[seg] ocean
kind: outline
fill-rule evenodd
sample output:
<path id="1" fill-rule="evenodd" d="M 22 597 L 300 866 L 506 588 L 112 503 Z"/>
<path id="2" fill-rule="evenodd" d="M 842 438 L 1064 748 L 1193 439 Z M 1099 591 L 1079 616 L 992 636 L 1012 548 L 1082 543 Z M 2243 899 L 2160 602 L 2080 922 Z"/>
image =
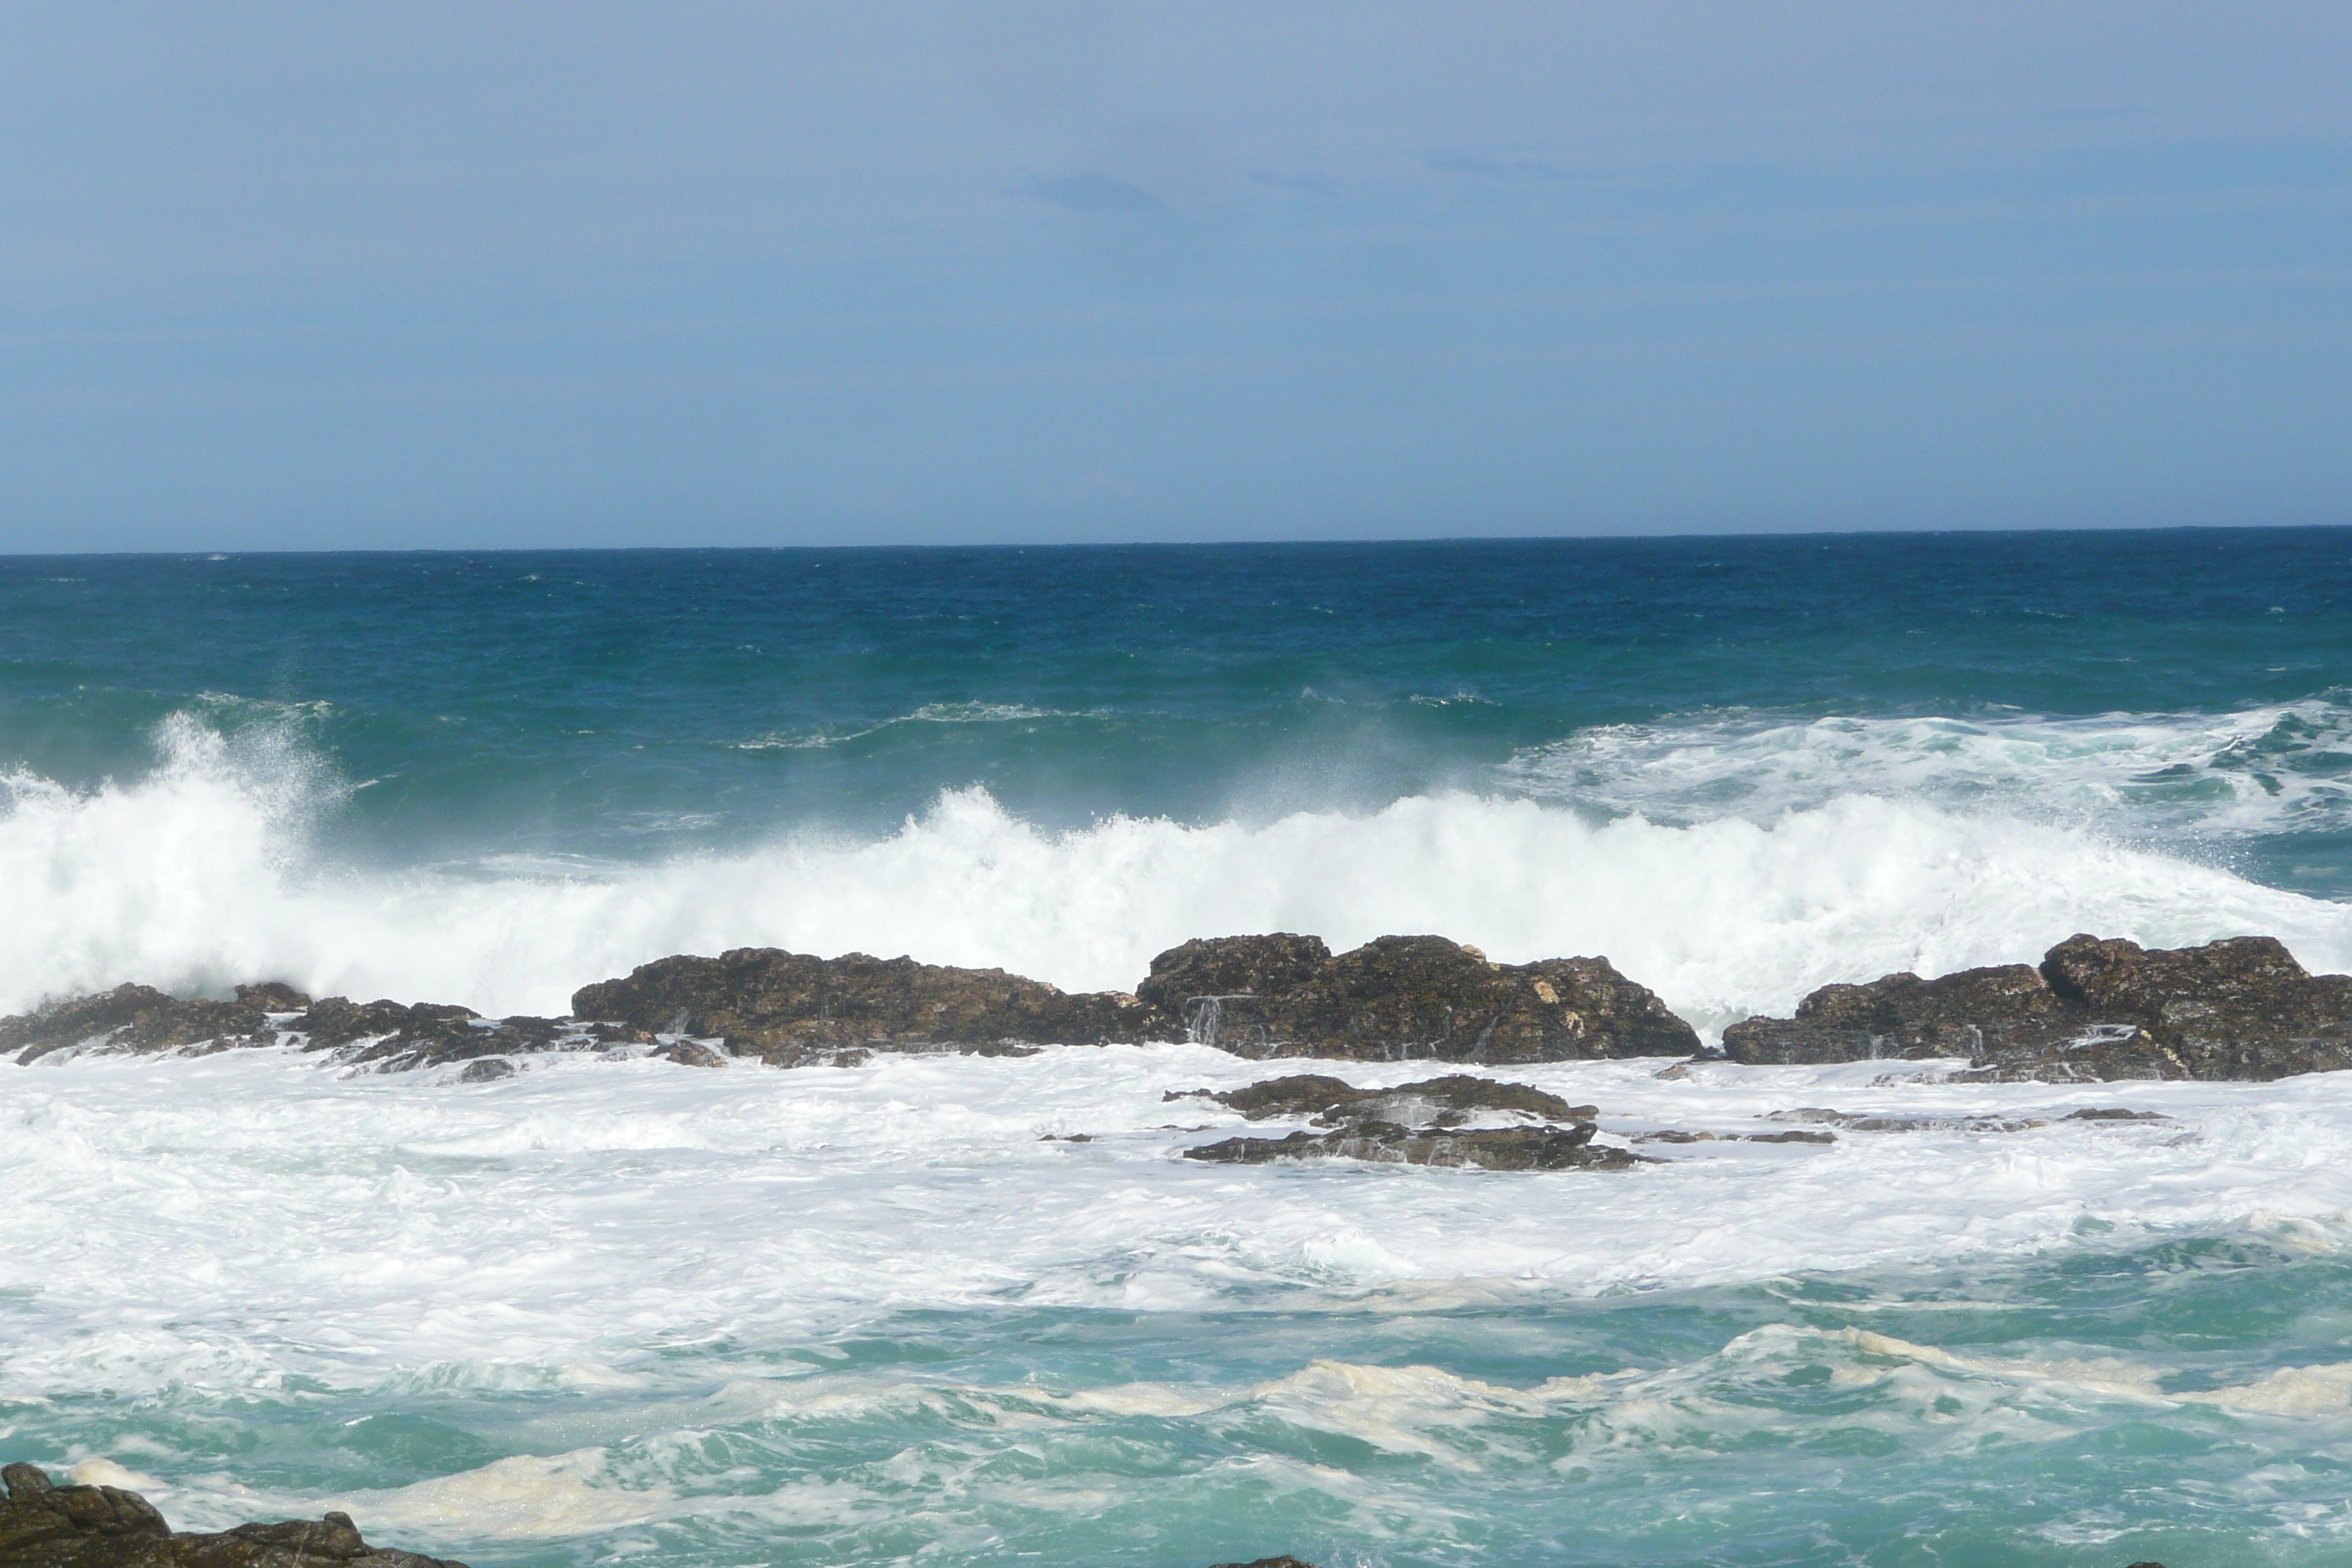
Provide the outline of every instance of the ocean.
<path id="1" fill-rule="evenodd" d="M 2352 1560 L 2352 1082 L 1959 1086 L 1877 1063 L 1786 1069 L 1621 1060 L 1492 1070 L 1601 1107 L 1604 1138 L 1660 1125 L 1734 1130 L 1816 1105 L 1950 1123 L 1818 1145 L 1680 1144 L 1622 1173 L 1197 1164 L 1179 1153 L 1216 1111 L 1169 1093 L 1247 1084 L 1269 1069 L 1192 1043 L 1150 1042 L 785 1070 L 553 1058 L 504 1081 L 342 1074 L 291 1052 L 0 1064 L 0 1457 L 142 1489 L 183 1529 L 347 1508 L 371 1539 L 476 1564 L 1129 1564 L 1189 1568 L 1291 1551 L 1327 1568 L 1533 1563 L 2339 1568 Z M 2153 531 L 1103 548 L 0 558 L 0 1014 L 133 979 L 192 995 L 275 978 L 310 992 L 561 1014 L 574 988 L 666 954 L 761 945 L 1005 968 L 1075 989 L 1132 988 L 1158 952 L 1197 935 L 1444 933 L 1504 962 L 1602 953 L 1713 1039 L 1829 982 L 2027 960 L 2076 931 L 2168 946 L 2267 932 L 2315 970 L 2352 970 L 2352 530 Z M 1406 1065 L 1303 1065 L 1374 1085 L 1426 1076 Z M 2063 1121 L 2108 1105 L 2162 1112 L 2161 1122 Z"/>

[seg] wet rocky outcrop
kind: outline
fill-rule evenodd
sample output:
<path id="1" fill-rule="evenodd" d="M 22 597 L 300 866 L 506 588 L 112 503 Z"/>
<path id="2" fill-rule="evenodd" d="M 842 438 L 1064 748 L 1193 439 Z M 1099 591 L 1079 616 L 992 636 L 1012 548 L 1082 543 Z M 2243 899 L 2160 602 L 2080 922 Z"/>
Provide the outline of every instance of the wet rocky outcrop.
<path id="1" fill-rule="evenodd" d="M 174 1532 L 156 1508 L 136 1492 L 106 1486 L 56 1485 L 38 1466 L 19 1463 L 0 1469 L 6 1494 L 0 1500 L 0 1568 L 461 1568 L 465 1565 L 367 1544 L 347 1514 L 329 1511 L 321 1521 L 245 1524 L 219 1533 Z"/>
<path id="2" fill-rule="evenodd" d="M 511 1057 L 546 1051 L 653 1043 L 651 1035 L 619 1026 L 581 1026 L 569 1020 L 519 1016 L 492 1021 L 463 1006 L 438 1004 L 356 1003 L 336 995 L 314 1001 L 282 983 L 239 986 L 236 1002 L 175 998 L 144 985 L 127 984 L 103 994 L 52 1004 L 24 1016 L 0 1020 L 0 1053 L 26 1066 L 58 1051 L 100 1050 L 120 1054 L 195 1053 L 280 1045 L 320 1054 L 337 1064 L 384 1072 L 468 1063 L 469 1082 L 512 1071 Z"/>
<path id="3" fill-rule="evenodd" d="M 1649 989 L 1623 977 L 1603 958 L 1549 959 L 1518 966 L 1493 963 L 1476 950 L 1437 936 L 1386 936 L 1336 956 L 1316 937 L 1279 933 L 1191 941 L 1157 957 L 1135 995 L 1154 1016 L 1177 1021 L 1186 1037 L 1251 1058 L 1305 1056 L 1385 1060 L 1419 1059 L 1503 1063 L 1696 1054 L 1697 1035 Z"/>
<path id="4" fill-rule="evenodd" d="M 26 1064 L 56 1050 L 99 1043 L 122 1051 L 154 1052 L 218 1041 L 224 1048 L 239 1045 L 276 1043 L 277 1032 L 264 1008 L 246 1000 L 242 994 L 256 988 L 241 987 L 239 1001 L 184 1000 L 142 984 L 126 984 L 101 994 L 61 1000 L 23 1016 L 0 1019 L 0 1052 Z"/>
<path id="5" fill-rule="evenodd" d="M 2245 936 L 2179 950 L 2149 950 L 2126 940 L 2076 935 L 2051 949 L 2038 966 L 2015 964 L 1968 970 L 1932 980 L 1900 973 L 1868 984 L 1823 986 L 1802 1000 L 1791 1018 L 1752 1018 L 1725 1030 L 1725 1053 L 1736 1062 L 1781 1065 L 1887 1058 L 1964 1058 L 1969 1074 L 1993 1079 L 2078 1081 L 2144 1079 L 2265 1079 L 2352 1068 L 2352 975 L 2311 975 L 2274 938 Z"/>
<path id="6" fill-rule="evenodd" d="M 1622 1170 L 1644 1162 L 1627 1149 L 1593 1142 L 1596 1129 L 1591 1123 L 1462 1131 L 1407 1127 L 1389 1122 L 1364 1120 L 1327 1134 L 1298 1131 L 1282 1138 L 1238 1137 L 1185 1150 L 1184 1158 L 1206 1163 L 1255 1164 L 1293 1160 L 1342 1158 L 1378 1163 L 1502 1171 Z"/>
<path id="7" fill-rule="evenodd" d="M 1185 1150 L 1185 1158 L 1213 1163 L 1264 1163 L 1280 1161 L 1340 1158 L 1382 1163 L 1497 1170 L 1622 1169 L 1643 1162 L 1626 1149 L 1594 1143 L 1596 1108 L 1572 1104 L 1531 1086 L 1456 1074 L 1385 1089 L 1359 1089 L 1327 1075 L 1305 1074 L 1276 1078 L 1228 1091 L 1192 1090 L 1170 1093 L 1166 1100 L 1207 1099 L 1238 1111 L 1249 1121 L 1301 1116 L 1331 1131 L 1297 1131 L 1278 1138 L 1238 1137 Z M 1511 1119 L 1504 1125 L 1470 1126 L 1497 1117 Z"/>
<path id="8" fill-rule="evenodd" d="M 1697 1036 L 1653 993 L 1596 957 L 1501 964 L 1441 936 L 1388 936 L 1335 956 L 1317 937 L 1276 933 L 1195 940 L 1160 954 L 1135 993 L 1074 993 L 995 969 L 967 969 L 853 953 L 829 960 L 768 948 L 664 959 L 575 993 L 572 1017 L 483 1018 L 463 1005 L 308 997 L 282 982 L 237 987 L 236 1000 L 183 999 L 139 984 L 58 1001 L 0 1022 L 0 1055 L 26 1065 L 60 1051 L 204 1052 L 261 1046 L 299 1047 L 349 1068 L 387 1071 L 459 1066 L 467 1082 L 508 1076 L 525 1057 L 560 1051 L 659 1056 L 682 1065 L 857 1063 L 875 1051 L 1026 1054 L 1043 1047 L 1184 1037 L 1245 1057 L 1510 1063 L 1698 1055 Z M 1927 980 L 1909 973 L 1815 990 L 1789 1018 L 1752 1017 L 1725 1031 L 1729 1059 L 1755 1066 L 1960 1058 L 1964 1074 L 1990 1079 L 2271 1079 L 2352 1067 L 2352 975 L 2310 975 L 2276 940 L 2248 936 L 2174 951 L 2082 935 L 2053 947 L 2039 965 L 1996 965 Z"/>
<path id="9" fill-rule="evenodd" d="M 1286 1116 L 1307 1116 L 1318 1125 L 1332 1126 L 1364 1120 L 1451 1130 L 1477 1118 L 1500 1114 L 1545 1121 L 1590 1122 L 1598 1115 L 1595 1106 L 1575 1104 L 1531 1086 L 1456 1074 L 1385 1089 L 1358 1089 L 1328 1075 L 1302 1074 L 1267 1079 L 1231 1091 L 1172 1091 L 1163 1098 L 1168 1100 L 1203 1097 L 1238 1111 L 1249 1121 Z"/>
<path id="10" fill-rule="evenodd" d="M 640 966 L 626 977 L 585 986 L 573 995 L 573 1015 L 666 1034 L 722 1038 L 732 1053 L 790 1066 L 850 1049 L 993 1051 L 1010 1047 L 1154 1037 L 1153 1021 L 1135 997 L 1117 993 L 1073 994 L 997 969 L 965 969 L 852 953 L 830 960 L 773 949 L 737 949 L 713 958 L 677 956 Z"/>
<path id="11" fill-rule="evenodd" d="M 850 953 L 831 960 L 770 948 L 665 958 L 574 993 L 572 1017 L 486 1019 L 462 1005 L 308 997 L 281 983 L 239 987 L 236 1002 L 179 999 L 141 984 L 55 1003 L 0 1023 L 0 1051 L 25 1064 L 62 1049 L 142 1053 L 281 1045 L 320 1053 L 345 1066 L 385 1072 L 463 1064 L 466 1082 L 509 1076 L 520 1058 L 549 1051 L 642 1047 L 684 1065 L 712 1066 L 740 1057 L 787 1067 L 822 1061 L 851 1066 L 873 1051 L 1024 1054 L 1043 1047 L 1185 1037 L 1245 1055 L 1507 1062 L 1696 1053 L 1697 1037 L 1653 994 L 1595 957 L 1504 966 L 1442 937 L 1385 937 L 1335 957 L 1318 938 L 1279 933 L 1190 942 L 1160 956 L 1138 993 L 1072 993 L 997 969 L 969 969 Z"/>

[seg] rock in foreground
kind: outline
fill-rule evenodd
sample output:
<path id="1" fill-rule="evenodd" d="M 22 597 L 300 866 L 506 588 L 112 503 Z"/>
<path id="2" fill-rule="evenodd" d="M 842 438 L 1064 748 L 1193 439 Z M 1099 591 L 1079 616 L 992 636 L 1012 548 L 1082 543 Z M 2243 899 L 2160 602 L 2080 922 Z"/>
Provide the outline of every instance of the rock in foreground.
<path id="1" fill-rule="evenodd" d="M 330 1511 L 320 1521 L 250 1523 L 216 1534 L 173 1531 L 156 1509 L 136 1492 L 101 1486 L 55 1486 L 43 1469 L 26 1463 L 0 1468 L 6 1497 L 0 1500 L 0 1568 L 465 1568 L 462 1564 L 366 1544 L 348 1515 Z"/>
<path id="2" fill-rule="evenodd" d="M 1626 1149 L 1593 1143 L 1595 1129 L 1591 1124 L 1452 1131 L 1369 1121 L 1353 1123 L 1339 1131 L 1320 1134 L 1301 1131 L 1279 1139 L 1235 1138 L 1184 1151 L 1185 1158 L 1210 1163 L 1264 1163 L 1288 1160 L 1342 1158 L 1381 1163 L 1500 1171 L 1622 1170 L 1644 1162 Z"/>
<path id="3" fill-rule="evenodd" d="M 2077 935 L 2050 950 L 2039 966 L 2015 964 L 1963 971 L 1930 981 L 1906 972 L 1867 984 L 1824 986 L 1802 999 L 1793 1018 L 1752 1018 L 1726 1029 L 1724 1048 L 1735 1062 L 1780 1065 L 1933 1058 L 1965 1058 L 1972 1073 L 1990 1079 L 2059 1081 L 2168 1079 L 2264 1080 L 2352 1067 L 2352 975 L 2310 975 L 2274 938 L 2245 936 L 2180 950 L 2147 950 L 2129 941 Z"/>
<path id="4" fill-rule="evenodd" d="M 1233 1091 L 1171 1091 L 1165 1099 L 1207 1098 L 1240 1112 L 1249 1121 L 1292 1115 L 1307 1115 L 1319 1125 L 1331 1126 L 1369 1119 L 1412 1126 L 1461 1127 L 1483 1113 L 1562 1122 L 1591 1121 L 1598 1114 L 1595 1106 L 1573 1106 L 1559 1097 L 1529 1086 L 1464 1075 L 1450 1075 L 1387 1089 L 1359 1089 L 1327 1075 L 1303 1074 L 1264 1080 Z"/>
<path id="5" fill-rule="evenodd" d="M 1334 1131 L 1297 1131 L 1283 1138 L 1234 1138 L 1184 1151 L 1186 1159 L 1222 1163 L 1261 1163 L 1290 1160 L 1343 1158 L 1379 1163 L 1498 1170 L 1622 1169 L 1643 1161 L 1627 1150 L 1593 1143 L 1595 1108 L 1572 1105 L 1534 1087 L 1456 1074 L 1388 1089 L 1357 1089 L 1328 1076 L 1309 1074 L 1271 1079 L 1235 1090 L 1172 1092 L 1166 1099 L 1208 1098 L 1239 1111 L 1249 1121 L 1302 1115 Z M 1508 1116 L 1517 1125 L 1468 1127 L 1474 1117 Z"/>

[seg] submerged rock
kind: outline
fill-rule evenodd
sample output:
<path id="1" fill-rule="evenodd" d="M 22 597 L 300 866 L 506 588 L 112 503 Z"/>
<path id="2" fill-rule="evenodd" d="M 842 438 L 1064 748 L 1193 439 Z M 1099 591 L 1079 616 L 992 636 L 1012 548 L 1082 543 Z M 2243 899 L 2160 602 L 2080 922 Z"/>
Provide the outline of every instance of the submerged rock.
<path id="1" fill-rule="evenodd" d="M 1603 958 L 1551 959 L 1523 965 L 1494 964 L 1476 950 L 1434 936 L 1387 936 L 1334 957 L 1317 937 L 1279 933 L 1191 941 L 1157 957 L 1136 995 L 1154 1016 L 1180 1022 L 1186 1038 L 1248 1057 L 1314 1056 L 1389 1060 L 1426 1058 L 1501 1063 L 1696 1054 L 1700 1046 L 1695 1032 L 1648 989 L 1623 977 Z"/>
<path id="2" fill-rule="evenodd" d="M 1992 1115 L 1922 1116 L 1894 1116 L 1841 1111 L 1826 1108 L 1801 1108 L 1770 1114 L 1768 1120 L 1832 1126 L 1851 1131 L 1872 1132 L 1943 1131 L 2013 1132 L 2047 1126 L 2045 1120 Z"/>
<path id="3" fill-rule="evenodd" d="M 845 1049 L 994 1051 L 1007 1047 L 1150 1037 L 1148 1015 L 1135 997 L 1115 993 L 1075 994 L 996 969 L 963 969 L 852 953 L 832 961 L 773 949 L 737 949 L 713 958 L 677 956 L 640 966 L 627 977 L 585 986 L 572 996 L 574 1016 L 618 1022 L 658 1033 L 724 1038 L 731 1051 L 785 1066 L 826 1058 Z"/>
<path id="4" fill-rule="evenodd" d="M 1408 1128 L 1393 1123 L 1365 1120 L 1328 1134 L 1299 1131 L 1279 1140 L 1239 1137 L 1185 1150 L 1184 1158 L 1210 1163 L 1262 1163 L 1288 1160 L 1344 1158 L 1380 1163 L 1505 1171 L 1589 1169 L 1621 1170 L 1644 1162 L 1626 1149 L 1593 1143 L 1595 1128 L 1591 1124 L 1463 1131 Z"/>
<path id="5" fill-rule="evenodd" d="M 1740 1142 L 1770 1144 L 1831 1144 L 1836 1142 L 1835 1133 L 1820 1131 L 1791 1131 L 1770 1133 L 1719 1133 L 1711 1131 L 1664 1129 L 1632 1135 L 1630 1142 L 1679 1144 L 1723 1142 Z"/>
<path id="6" fill-rule="evenodd" d="M 2147 950 L 2129 941 L 2077 935 L 2050 950 L 2039 967 L 2016 964 L 1964 971 L 1931 981 L 1900 973 L 1866 984 L 1825 986 L 1805 997 L 1790 1019 L 1754 1017 L 1725 1030 L 1724 1047 L 1732 1060 L 1752 1064 L 1825 1063 L 1885 1058 L 1964 1058 L 1973 1075 L 2000 1079 L 2063 1081 L 2146 1079 L 2265 1079 L 2352 1068 L 2352 975 L 2310 975 L 2275 939 L 2246 936 L 2180 950 Z"/>
<path id="7" fill-rule="evenodd" d="M 1231 1091 L 1171 1091 L 1164 1099 L 1206 1098 L 1237 1110 L 1249 1121 L 1305 1114 L 1325 1127 L 1367 1119 L 1413 1126 L 1459 1127 L 1482 1111 L 1518 1114 L 1548 1121 L 1591 1121 L 1597 1114 L 1596 1107 L 1571 1105 L 1560 1098 L 1529 1086 L 1456 1074 L 1386 1089 L 1358 1089 L 1328 1075 L 1304 1074 L 1268 1079 Z"/>
<path id="8" fill-rule="evenodd" d="M 465 1565 L 367 1544 L 347 1514 L 329 1512 L 320 1521 L 249 1523 L 218 1533 L 173 1532 L 157 1510 L 138 1493 L 105 1486 L 55 1486 L 45 1471 L 32 1464 L 10 1464 L 0 1470 L 6 1495 L 0 1502 L 0 1568 L 461 1568 Z"/>

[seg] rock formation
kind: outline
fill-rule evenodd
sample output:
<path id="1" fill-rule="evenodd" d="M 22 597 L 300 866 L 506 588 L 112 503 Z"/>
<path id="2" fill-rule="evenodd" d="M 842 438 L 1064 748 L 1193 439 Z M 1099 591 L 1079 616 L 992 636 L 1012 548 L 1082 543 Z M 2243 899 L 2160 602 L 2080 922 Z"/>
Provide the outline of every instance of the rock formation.
<path id="1" fill-rule="evenodd" d="M 10 1464 L 0 1470 L 6 1495 L 0 1502 L 0 1568 L 461 1568 L 465 1565 L 366 1544 L 348 1515 L 329 1511 L 321 1521 L 247 1524 L 215 1534 L 173 1531 L 159 1511 L 138 1493 L 104 1486 L 55 1486 L 45 1471 L 31 1464 Z"/>
<path id="2" fill-rule="evenodd" d="M 1189 1038 L 1248 1057 L 1307 1056 L 1383 1060 L 1415 1059 L 1504 1063 L 1694 1054 L 1700 1048 L 1696 1033 L 1652 992 L 1622 976 L 1602 958 L 1551 959 L 1523 965 L 1493 964 L 1477 951 L 1435 936 L 1386 936 L 1334 957 L 1317 937 L 1277 934 L 1191 941 L 1157 957 L 1136 995 L 1154 1015 L 1176 1020 Z"/>
<path id="3" fill-rule="evenodd" d="M 1255 1121 L 1276 1117 L 1306 1117 L 1331 1132 L 1301 1130 L 1281 1138 L 1236 1138 L 1185 1150 L 1185 1158 L 1211 1163 L 1255 1163 L 1300 1159 L 1347 1158 L 1376 1162 L 1499 1170 L 1623 1169 L 1643 1161 L 1626 1150 L 1594 1143 L 1596 1108 L 1575 1105 L 1528 1085 L 1454 1074 L 1388 1089 L 1357 1089 L 1335 1078 L 1307 1073 L 1269 1079 L 1230 1091 L 1179 1091 L 1165 1099 L 1213 1099 Z M 1506 1124 L 1472 1127 L 1470 1121 L 1497 1118 Z"/>
<path id="4" fill-rule="evenodd" d="M 723 1038 L 730 1051 L 791 1066 L 847 1049 L 967 1050 L 1155 1037 L 1154 1021 L 1135 997 L 1117 993 L 1075 994 L 996 969 L 964 969 L 853 953 L 829 960 L 772 949 L 737 949 L 713 958 L 678 956 L 639 966 L 628 977 L 585 986 L 572 996 L 573 1015 L 666 1034 Z"/>
<path id="5" fill-rule="evenodd" d="M 1524 1117 L 1543 1121 L 1590 1122 L 1598 1115 L 1595 1106 L 1573 1106 L 1559 1097 L 1529 1086 L 1462 1075 L 1451 1075 L 1382 1089 L 1357 1089 L 1327 1075 L 1305 1074 L 1267 1079 L 1232 1091 L 1175 1091 L 1163 1097 L 1169 1100 L 1204 1097 L 1239 1111 L 1250 1121 L 1282 1116 L 1308 1116 L 1318 1125 L 1332 1126 L 1369 1119 L 1412 1126 L 1461 1127 L 1482 1112 Z"/>
<path id="6" fill-rule="evenodd" d="M 999 970 L 954 968 L 853 953 L 831 960 L 765 948 L 663 959 L 575 993 L 572 1018 L 482 1018 L 465 1006 L 309 997 L 280 983 L 237 987 L 236 1001 L 176 998 L 142 984 L 57 1002 L 0 1023 L 0 1053 L 26 1065 L 59 1051 L 195 1052 L 277 1045 L 313 1051 L 343 1067 L 385 1071 L 462 1065 L 465 1082 L 509 1076 L 520 1058 L 558 1050 L 659 1056 L 682 1065 L 852 1063 L 872 1051 L 1025 1054 L 1044 1046 L 1186 1038 L 1246 1057 L 1505 1063 L 1696 1055 L 1697 1036 L 1653 993 L 1594 957 L 1504 965 L 1440 936 L 1386 936 L 1336 956 L 1316 937 L 1278 933 L 1191 941 L 1159 955 L 1135 993 L 1073 994 Z M 2240 938 L 2173 952 L 2079 935 L 2053 949 L 2041 964 L 1978 968 L 1928 981 L 1909 973 L 1816 990 L 1787 1018 L 1749 1018 L 1726 1031 L 1726 1053 L 1742 1064 L 1790 1064 L 1958 1057 L 1980 1078 L 2066 1080 L 2168 1078 L 2263 1079 L 2352 1067 L 2352 975 L 2309 975 L 2274 939 Z"/>
<path id="7" fill-rule="evenodd" d="M 320 1054 L 340 1064 L 388 1072 L 468 1062 L 467 1079 L 501 1076 L 508 1057 L 555 1049 L 593 1049 L 618 1044 L 652 1045 L 653 1036 L 616 1026 L 581 1026 L 563 1020 L 520 1016 L 491 1021 L 458 1005 L 430 1004 L 405 1005 L 385 1000 L 357 1005 L 341 996 L 312 1000 L 280 983 L 238 986 L 236 1002 L 179 999 L 143 985 L 126 984 L 99 995 L 74 998 L 0 1021 L 0 1053 L 26 1066 L 58 1050 L 101 1049 L 113 1053 L 209 1052 L 281 1044 Z"/>
<path id="8" fill-rule="evenodd" d="M 1901 973 L 1868 984 L 1824 986 L 1802 999 L 1792 1019 L 1752 1018 L 1726 1029 L 1724 1046 L 1732 1060 L 1752 1064 L 1823 1063 L 1881 1058 L 1961 1058 L 1970 1073 L 1989 1079 L 2068 1081 L 2147 1079 L 2267 1079 L 2352 1067 L 2352 975 L 2310 975 L 2275 939 L 2246 936 L 2179 950 L 2147 950 L 2128 941 L 2076 935 L 2051 949 L 2039 967 L 2016 964 L 1963 971 L 1930 981 Z"/>
<path id="9" fill-rule="evenodd" d="M 1238 1137 L 1183 1151 L 1185 1158 L 1210 1163 L 1249 1163 L 1336 1157 L 1382 1163 L 1507 1171 L 1589 1169 L 1619 1171 L 1643 1162 L 1626 1149 L 1593 1143 L 1595 1128 L 1591 1124 L 1460 1131 L 1408 1128 L 1393 1123 L 1365 1120 L 1327 1134 L 1299 1131 L 1279 1139 Z"/>

